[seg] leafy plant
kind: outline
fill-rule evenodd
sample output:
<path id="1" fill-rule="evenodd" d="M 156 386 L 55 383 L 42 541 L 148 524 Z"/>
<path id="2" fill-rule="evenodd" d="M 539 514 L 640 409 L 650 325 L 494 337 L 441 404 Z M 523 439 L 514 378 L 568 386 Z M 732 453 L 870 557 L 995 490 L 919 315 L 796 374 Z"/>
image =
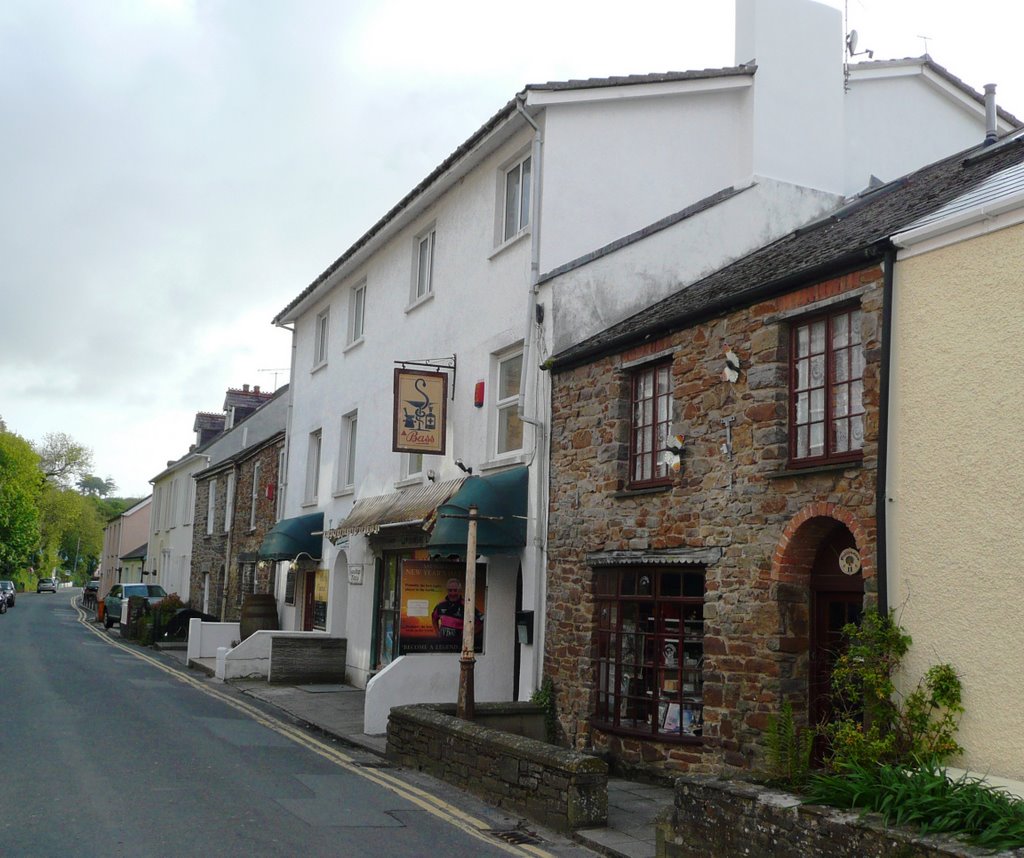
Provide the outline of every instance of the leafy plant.
<path id="1" fill-rule="evenodd" d="M 872 611 L 865 614 L 859 626 L 851 624 L 844 627 L 845 650 L 837 657 L 832 673 L 833 716 L 823 729 L 829 741 L 829 766 L 840 770 L 852 764 L 887 763 L 907 765 L 913 759 L 947 759 L 963 751 L 954 738 L 962 711 L 960 680 L 951 664 L 940 664 L 930 668 L 913 691 L 901 700 L 893 680 L 912 641 L 896 622 L 892 614 L 882 615 Z"/>
<path id="2" fill-rule="evenodd" d="M 1005 791 L 965 775 L 953 780 L 946 775 L 937 757 L 916 761 L 912 767 L 856 762 L 849 762 L 841 773 L 819 773 L 811 776 L 805 790 L 805 801 L 879 813 L 887 824 L 915 825 L 924 833 L 961 833 L 973 844 L 987 849 L 1002 850 L 1024 847 L 1024 804 Z"/>
<path id="3" fill-rule="evenodd" d="M 544 711 L 545 734 L 548 742 L 552 744 L 557 743 L 558 735 L 558 726 L 554 685 L 550 677 L 545 677 L 539 688 L 534 691 L 531 697 L 531 702 L 542 707 Z"/>
<path id="4" fill-rule="evenodd" d="M 797 788 L 805 782 L 809 774 L 812 748 L 816 731 L 810 728 L 796 726 L 791 701 L 785 701 L 780 714 L 770 716 L 766 736 L 767 759 L 770 778 L 781 785 Z"/>

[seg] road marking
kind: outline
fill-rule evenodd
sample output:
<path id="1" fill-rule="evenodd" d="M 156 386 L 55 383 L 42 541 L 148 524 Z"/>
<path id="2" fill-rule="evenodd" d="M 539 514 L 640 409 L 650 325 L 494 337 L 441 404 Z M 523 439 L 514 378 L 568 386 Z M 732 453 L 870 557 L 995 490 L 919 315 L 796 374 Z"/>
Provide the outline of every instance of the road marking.
<path id="1" fill-rule="evenodd" d="M 379 785 L 476 838 L 511 855 L 554 858 L 551 853 L 531 844 L 511 845 L 492 837 L 490 823 L 475 817 L 420 788 L 405 782 L 383 770 L 365 768 L 349 755 L 313 737 L 296 727 L 266 714 L 254 706 L 209 686 L 188 674 L 167 665 L 134 647 L 111 638 L 105 631 L 96 628 L 73 596 L 70 603 L 78 615 L 78 622 L 104 642 L 172 676 L 184 684 L 217 699 L 250 717 L 262 725 L 299 744 L 347 771 Z"/>

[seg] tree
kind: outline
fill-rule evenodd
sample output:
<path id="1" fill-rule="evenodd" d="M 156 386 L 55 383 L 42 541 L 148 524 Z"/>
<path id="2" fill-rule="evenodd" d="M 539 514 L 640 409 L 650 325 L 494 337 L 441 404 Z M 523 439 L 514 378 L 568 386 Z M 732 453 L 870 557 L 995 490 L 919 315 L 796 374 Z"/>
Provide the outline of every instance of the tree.
<path id="1" fill-rule="evenodd" d="M 92 469 L 92 454 L 89 449 L 78 443 L 65 433 L 59 432 L 45 434 L 42 443 L 35 447 L 40 460 L 40 467 L 45 477 L 54 484 L 66 488 L 75 477 L 84 477 Z"/>
<path id="2" fill-rule="evenodd" d="M 97 476 L 90 474 L 84 474 L 77 482 L 77 486 L 82 494 L 98 497 L 105 497 L 118 488 L 112 478 L 103 479 Z"/>
<path id="3" fill-rule="evenodd" d="M 39 497 L 41 480 L 38 465 L 39 459 L 29 443 L 16 434 L 0 430 L 0 568 L 6 577 L 14 577 L 16 571 L 29 564 L 39 541 L 39 519 L 37 503 Z"/>

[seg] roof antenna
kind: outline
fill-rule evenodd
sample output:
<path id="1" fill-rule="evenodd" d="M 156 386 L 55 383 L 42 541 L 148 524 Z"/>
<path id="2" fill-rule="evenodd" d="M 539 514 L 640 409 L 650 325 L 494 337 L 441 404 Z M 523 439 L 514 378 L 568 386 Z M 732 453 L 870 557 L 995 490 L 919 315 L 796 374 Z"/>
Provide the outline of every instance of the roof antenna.
<path id="1" fill-rule="evenodd" d="M 924 46 L 924 57 L 930 58 L 928 50 L 928 43 L 931 37 L 923 35 L 918 35 L 917 38 L 922 39 Z"/>

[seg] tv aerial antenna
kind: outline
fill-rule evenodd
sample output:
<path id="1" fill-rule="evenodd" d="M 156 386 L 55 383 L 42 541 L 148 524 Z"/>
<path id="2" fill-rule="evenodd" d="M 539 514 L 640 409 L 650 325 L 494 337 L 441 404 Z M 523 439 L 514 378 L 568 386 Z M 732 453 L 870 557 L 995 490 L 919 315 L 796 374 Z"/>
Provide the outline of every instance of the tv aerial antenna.
<path id="1" fill-rule="evenodd" d="M 274 390 L 277 391 L 277 379 L 279 374 L 285 372 L 289 371 L 289 368 L 266 368 L 258 369 L 257 372 L 262 373 L 273 373 L 273 380 Z"/>

